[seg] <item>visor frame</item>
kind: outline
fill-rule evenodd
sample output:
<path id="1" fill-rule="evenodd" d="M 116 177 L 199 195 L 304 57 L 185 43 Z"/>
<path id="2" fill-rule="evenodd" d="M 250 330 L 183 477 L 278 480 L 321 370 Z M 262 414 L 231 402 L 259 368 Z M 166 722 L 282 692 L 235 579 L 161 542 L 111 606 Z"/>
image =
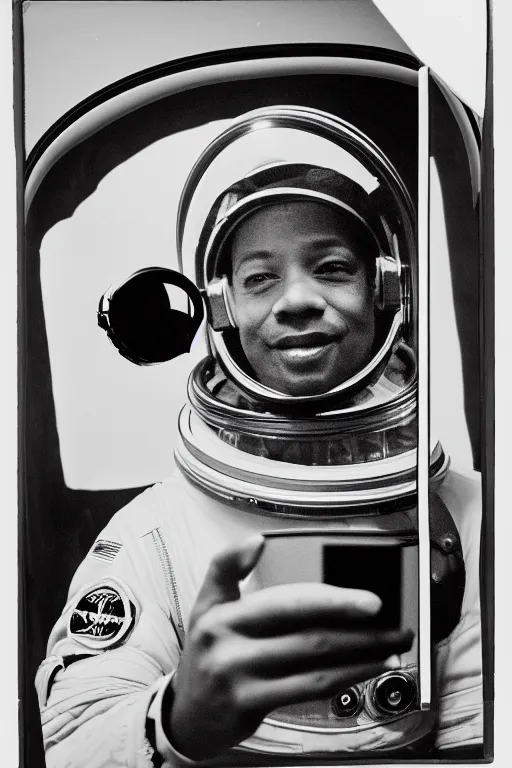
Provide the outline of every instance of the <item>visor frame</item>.
<path id="1" fill-rule="evenodd" d="M 264 403 L 265 407 L 292 410 L 307 408 L 318 413 L 331 410 L 349 397 L 356 390 L 379 378 L 397 345 L 404 339 L 407 343 L 414 337 L 415 315 L 413 301 L 411 310 L 412 279 L 415 272 L 416 236 L 416 220 L 413 203 L 405 185 L 391 162 L 374 142 L 355 126 L 334 115 L 312 108 L 287 105 L 261 108 L 242 115 L 208 145 L 193 167 L 185 184 L 178 208 L 177 223 L 177 245 L 178 263 L 183 271 L 183 250 L 187 217 L 198 186 L 217 156 L 234 142 L 254 131 L 266 131 L 273 128 L 291 128 L 313 134 L 350 153 L 369 172 L 377 178 L 378 186 L 390 192 L 394 205 L 394 213 L 401 230 L 392 233 L 396 242 L 387 244 L 391 259 L 396 261 L 401 304 L 390 317 L 389 329 L 382 344 L 366 366 L 356 374 L 329 391 L 311 395 L 288 395 L 260 384 L 255 378 L 244 372 L 231 353 L 221 332 L 207 325 L 207 340 L 210 351 L 219 362 L 226 375 L 233 380 L 248 394 Z M 376 242 L 380 256 L 384 253 L 383 244 L 367 221 L 351 207 L 329 195 L 295 187 L 259 190 L 236 202 L 213 228 L 207 240 L 201 244 L 203 235 L 196 239 L 195 256 L 196 283 L 206 295 L 211 277 L 219 277 L 209 263 L 214 248 L 218 242 L 224 243 L 231 230 L 228 226 L 233 213 L 245 209 L 252 211 L 257 201 L 268 198 L 315 200 L 331 204 L 354 216 L 362 224 Z M 227 316 L 234 314 L 229 298 L 225 296 Z M 296 162 L 277 162 L 269 165 L 278 166 L 296 165 Z M 402 252 L 408 255 L 406 269 L 402 269 Z M 243 219 L 237 217 L 233 227 Z M 382 235 L 387 238 L 386 227 Z M 254 169 L 249 178 L 259 169 Z"/>

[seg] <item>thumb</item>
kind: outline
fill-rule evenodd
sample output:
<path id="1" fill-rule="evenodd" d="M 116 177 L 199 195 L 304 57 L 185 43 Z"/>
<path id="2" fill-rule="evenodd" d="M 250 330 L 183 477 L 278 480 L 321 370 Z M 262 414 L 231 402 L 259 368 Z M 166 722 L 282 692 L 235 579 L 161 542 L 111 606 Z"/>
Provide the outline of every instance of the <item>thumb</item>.
<path id="1" fill-rule="evenodd" d="M 236 600 L 240 598 L 239 582 L 250 573 L 258 561 L 265 543 L 264 536 L 256 534 L 236 545 L 222 551 L 213 558 L 197 597 L 193 612 L 195 616 L 201 615 L 214 605 Z"/>

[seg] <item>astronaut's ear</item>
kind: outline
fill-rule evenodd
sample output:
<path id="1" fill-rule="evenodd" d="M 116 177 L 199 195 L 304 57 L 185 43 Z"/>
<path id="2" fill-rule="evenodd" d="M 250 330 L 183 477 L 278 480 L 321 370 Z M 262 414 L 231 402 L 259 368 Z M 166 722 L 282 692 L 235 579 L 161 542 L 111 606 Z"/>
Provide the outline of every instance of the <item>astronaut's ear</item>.
<path id="1" fill-rule="evenodd" d="M 203 300 L 198 288 L 183 274 L 166 268 L 152 267 L 134 273 L 117 286 L 111 287 L 101 297 L 98 310 L 98 323 L 122 356 L 139 365 L 149 365 L 166 362 L 190 350 L 193 339 L 201 324 L 204 314 Z"/>

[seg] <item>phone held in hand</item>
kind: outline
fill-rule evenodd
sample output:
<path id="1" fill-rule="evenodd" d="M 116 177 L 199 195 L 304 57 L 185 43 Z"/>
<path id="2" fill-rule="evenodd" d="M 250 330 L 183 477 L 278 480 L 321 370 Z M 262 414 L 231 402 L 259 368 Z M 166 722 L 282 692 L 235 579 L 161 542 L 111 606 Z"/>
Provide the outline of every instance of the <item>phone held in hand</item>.
<path id="1" fill-rule="evenodd" d="M 307 709 L 301 705 L 281 708 L 270 717 L 280 719 L 301 715 L 306 726 L 306 710 L 316 727 L 343 729 L 352 729 L 365 724 L 393 722 L 399 716 L 419 709 L 417 672 L 418 666 L 418 540 L 415 534 L 392 535 L 386 534 L 355 534 L 318 528 L 313 529 L 273 531 L 264 533 L 266 542 L 263 552 L 255 568 L 243 585 L 243 593 L 289 583 L 323 583 L 343 588 L 367 590 L 377 595 L 382 600 L 382 607 L 376 615 L 353 624 L 353 629 L 384 630 L 412 630 L 414 637 L 411 648 L 400 655 L 400 667 L 341 691 L 330 699 L 310 703 Z"/>

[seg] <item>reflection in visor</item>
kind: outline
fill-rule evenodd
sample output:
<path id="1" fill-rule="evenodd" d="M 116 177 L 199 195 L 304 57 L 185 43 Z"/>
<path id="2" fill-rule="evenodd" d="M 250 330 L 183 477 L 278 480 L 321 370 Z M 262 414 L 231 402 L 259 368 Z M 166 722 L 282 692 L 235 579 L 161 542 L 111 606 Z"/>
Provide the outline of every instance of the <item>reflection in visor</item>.
<path id="1" fill-rule="evenodd" d="M 327 438 L 302 438 L 299 443 L 297 439 L 282 437 L 265 437 L 224 428 L 217 429 L 216 433 L 221 440 L 229 445 L 247 453 L 278 461 L 311 466 L 341 466 L 381 460 L 412 450 L 416 447 L 417 435 L 416 417 L 412 417 L 401 426 L 361 435 L 351 435 L 337 439 Z"/>

